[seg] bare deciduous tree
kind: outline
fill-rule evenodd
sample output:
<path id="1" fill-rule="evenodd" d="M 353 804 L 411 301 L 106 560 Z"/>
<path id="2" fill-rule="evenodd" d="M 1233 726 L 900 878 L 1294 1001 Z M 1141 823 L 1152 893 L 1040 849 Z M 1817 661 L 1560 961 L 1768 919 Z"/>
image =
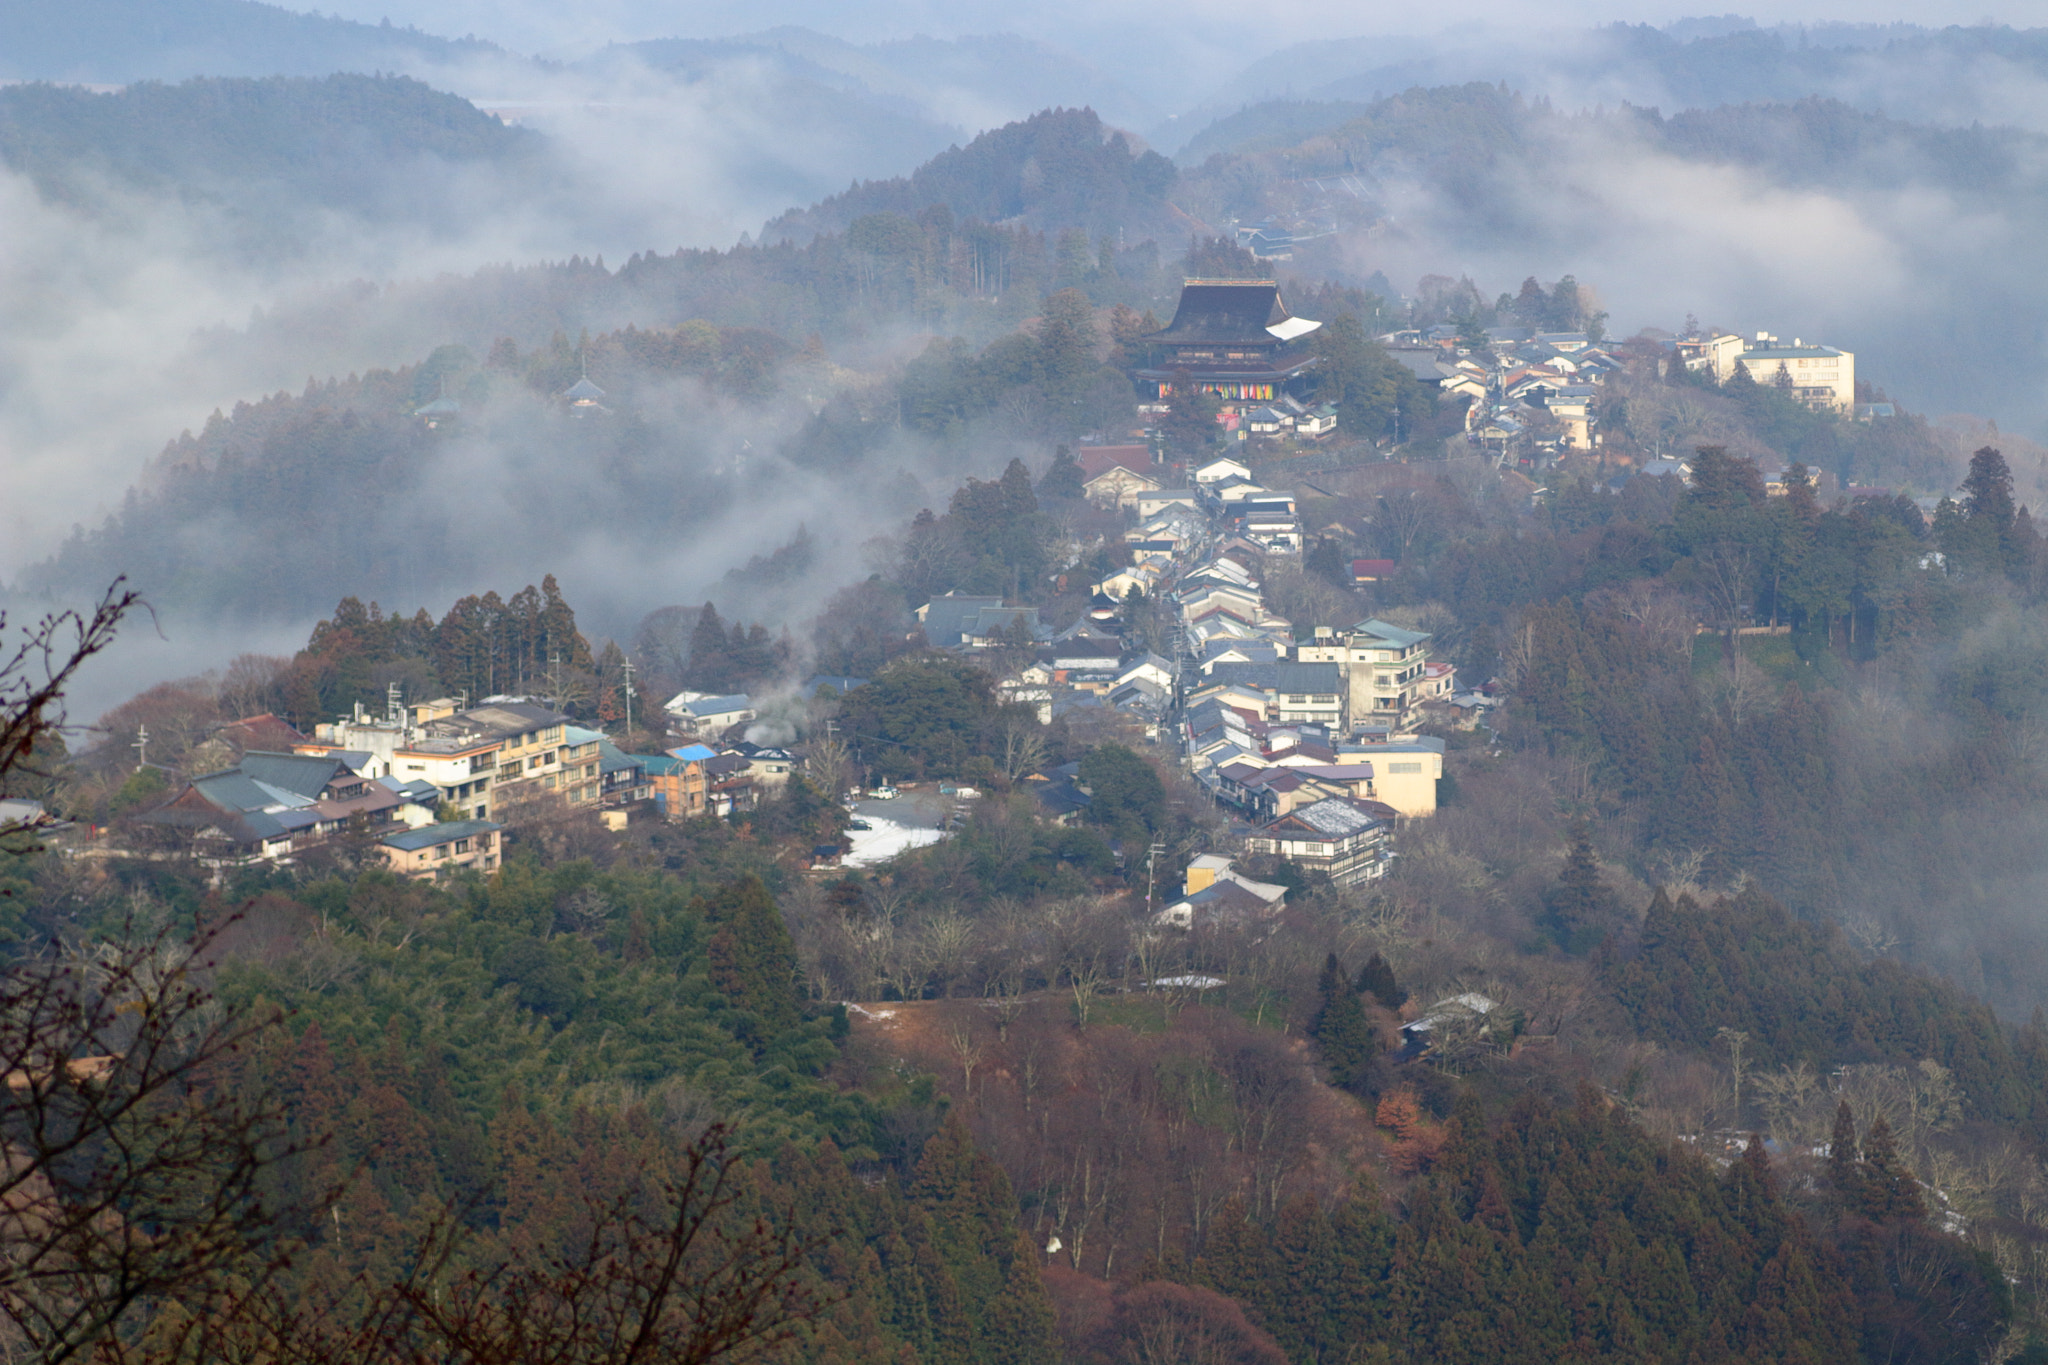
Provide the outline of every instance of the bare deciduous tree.
<path id="1" fill-rule="evenodd" d="M 0 659 L 0 797 L 9 794 L 23 779 L 48 776 L 35 760 L 38 749 L 47 749 L 61 734 L 65 721 L 62 698 L 69 681 L 87 660 L 111 645 L 121 619 L 141 602 L 118 578 L 90 613 L 68 610 L 46 616 L 24 630 L 10 652 Z M 5 613 L 0 611 L 0 643 L 9 627 Z"/>
<path id="2" fill-rule="evenodd" d="M 647 1176 L 615 1197 L 587 1199 L 583 1235 L 571 1246 L 548 1251 L 518 1246 L 483 1250 L 453 1212 L 434 1220 L 409 1259 L 410 1271 L 394 1284 L 360 1281 L 290 1299 L 228 1292 L 193 1322 L 182 1348 L 189 1358 L 284 1365 L 409 1365 L 429 1361 L 462 1361 L 474 1365 L 627 1365 L 631 1362 L 728 1363 L 765 1358 L 834 1299 L 811 1288 L 804 1268 L 823 1242 L 797 1237 L 788 1209 L 749 1212 L 762 1204 L 724 1125 L 712 1124 L 683 1149 L 672 1174 Z"/>
<path id="3" fill-rule="evenodd" d="M 290 1138 L 281 1108 L 268 1097 L 245 1095 L 227 1082 L 226 1068 L 276 1017 L 238 1018 L 224 1012 L 203 985 L 212 939 L 188 944 L 167 931 L 102 944 L 88 953 L 44 956 L 17 965 L 0 978 L 0 1073 L 7 1090 L 0 1120 L 0 1313 L 18 1340 L 46 1362 L 75 1359 L 111 1349 L 125 1323 L 149 1305 L 202 1290 L 230 1267 L 247 1283 L 259 1282 L 280 1263 L 256 1250 L 276 1227 L 279 1212 L 263 1200 L 258 1180 L 265 1168 L 307 1149 Z"/>

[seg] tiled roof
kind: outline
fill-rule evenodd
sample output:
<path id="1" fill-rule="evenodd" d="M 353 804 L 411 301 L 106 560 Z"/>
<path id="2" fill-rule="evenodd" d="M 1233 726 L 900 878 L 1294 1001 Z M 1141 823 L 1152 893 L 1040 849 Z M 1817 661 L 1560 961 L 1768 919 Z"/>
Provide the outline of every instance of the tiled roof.
<path id="1" fill-rule="evenodd" d="M 1371 618 L 1354 627 L 1354 632 L 1370 635 L 1404 647 L 1419 644 L 1431 638 L 1430 633 L 1408 630 L 1391 624 L 1377 618 Z"/>
<path id="2" fill-rule="evenodd" d="M 415 851 L 432 847 L 459 839 L 501 830 L 503 825 L 486 820 L 463 821 L 432 824 L 394 834 L 379 841 L 382 845 L 402 851 Z"/>
<path id="3" fill-rule="evenodd" d="M 1261 833 L 1276 836 L 1307 836 L 1323 838 L 1346 838 L 1365 832 L 1385 821 L 1364 808 L 1364 803 L 1341 797 L 1331 797 L 1299 808 L 1265 826 Z"/>

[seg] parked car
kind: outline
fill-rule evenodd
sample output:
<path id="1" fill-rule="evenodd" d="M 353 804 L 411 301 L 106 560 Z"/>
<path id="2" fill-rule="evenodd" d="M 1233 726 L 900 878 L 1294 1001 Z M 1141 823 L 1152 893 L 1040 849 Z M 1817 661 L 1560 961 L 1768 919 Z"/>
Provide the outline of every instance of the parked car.
<path id="1" fill-rule="evenodd" d="M 883 786 L 872 789 L 870 795 L 873 799 L 884 800 L 895 799 L 899 794 L 898 790 L 892 786 Z"/>

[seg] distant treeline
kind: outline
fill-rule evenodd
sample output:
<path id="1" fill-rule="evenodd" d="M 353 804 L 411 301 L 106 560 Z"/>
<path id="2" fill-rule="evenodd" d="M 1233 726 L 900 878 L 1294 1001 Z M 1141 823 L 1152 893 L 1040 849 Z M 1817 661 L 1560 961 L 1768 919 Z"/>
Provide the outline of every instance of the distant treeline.
<path id="1" fill-rule="evenodd" d="M 455 163 L 506 159 L 537 152 L 542 139 L 482 113 L 467 101 L 407 77 L 342 74 L 321 77 L 203 78 L 170 85 L 145 81 L 109 94 L 36 82 L 0 87 L 0 160 L 57 198 L 91 197 L 100 178 L 142 190 L 203 197 L 233 197 L 254 209 L 251 181 L 266 197 L 299 199 L 376 216 L 389 205 L 389 181 L 397 168 L 421 169 L 433 160 Z"/>

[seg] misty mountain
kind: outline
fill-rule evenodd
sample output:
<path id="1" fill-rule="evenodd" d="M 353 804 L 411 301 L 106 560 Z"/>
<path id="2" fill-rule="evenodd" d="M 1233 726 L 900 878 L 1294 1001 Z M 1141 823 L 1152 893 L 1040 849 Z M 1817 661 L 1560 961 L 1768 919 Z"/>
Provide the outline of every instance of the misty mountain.
<path id="1" fill-rule="evenodd" d="M 250 0 L 82 0 L 56 5 L 35 0 L 0 0 L 0 29 L 8 38 L 0 47 L 0 79 L 116 85 L 149 80 L 175 81 L 195 76 L 318 76 L 340 71 L 373 72 L 452 64 L 500 52 L 494 45 L 470 38 L 450 40 L 417 31 L 298 12 Z"/>
<path id="2" fill-rule="evenodd" d="M 945 40 L 922 36 L 897 41 L 857 44 L 803 27 L 785 27 L 719 40 L 675 38 L 611 46 L 585 62 L 595 66 L 622 54 L 664 71 L 699 71 L 710 63 L 739 56 L 776 59 L 809 78 L 858 90 L 940 123 L 973 132 L 1021 119 L 1046 106 L 1095 107 L 1113 122 L 1143 123 L 1157 116 L 1155 110 L 1116 79 L 1069 52 L 1008 33 Z"/>
<path id="3" fill-rule="evenodd" d="M 324 77 L 200 78 L 173 85 L 145 81 L 110 94 L 39 83 L 0 88 L 0 162 L 26 176 L 48 200 L 113 221 L 147 211 L 138 204 L 165 198 L 219 214 L 213 248 L 255 258 L 290 256 L 309 233 L 308 217 L 338 213 L 367 223 L 459 228 L 473 207 L 451 182 L 463 167 L 492 167 L 514 176 L 541 157 L 541 138 L 532 132 L 509 127 L 462 100 L 409 78 L 332 75 Z"/>
<path id="4" fill-rule="evenodd" d="M 861 183 L 807 210 L 783 215 L 763 228 L 763 240 L 804 240 L 818 232 L 845 229 L 861 218 L 887 213 L 911 218 L 934 205 L 985 224 L 1019 221 L 1041 230 L 1079 227 L 1093 236 L 1122 230 L 1129 238 L 1178 235 L 1184 228 L 1165 198 L 1177 179 L 1172 163 L 1154 151 L 1135 151 L 1128 136 L 1111 130 L 1093 110 L 1055 109 L 983 134 L 964 147 L 951 147 L 906 177 Z"/>
<path id="5" fill-rule="evenodd" d="M 146 81 L 109 94 L 39 83 L 0 88 L 0 161 L 31 178 L 43 193 L 77 202 L 106 182 L 154 193 L 241 199 L 284 195 L 375 216 L 399 210 L 394 182 L 407 179 L 402 198 L 416 201 L 431 160 L 455 163 L 512 159 L 536 151 L 539 137 L 484 114 L 466 101 L 408 78 L 332 75 L 321 78 L 203 78 L 172 85 Z"/>
<path id="6" fill-rule="evenodd" d="M 1696 161 L 1728 163 L 1762 171 L 1788 187 L 1883 188 L 1925 182 L 1954 192 L 2031 200 L 2048 195 L 2038 157 L 2048 149 L 2048 137 L 2009 127 L 1944 128 L 1866 113 L 1836 100 L 1812 97 L 1794 102 L 1693 108 L 1666 118 L 1655 110 L 1627 107 L 1608 113 L 1566 114 L 1503 86 L 1475 82 L 1459 87 L 1416 88 L 1368 104 L 1281 102 L 1244 111 L 1216 127 L 1234 130 L 1226 158 L 1234 153 L 1293 178 L 1358 173 L 1388 177 L 1417 176 L 1466 186 L 1468 209 L 1482 212 L 1507 202 L 1482 173 L 1550 141 L 1588 131 L 1640 138 L 1652 149 Z M 1258 185 L 1240 178 L 1240 195 L 1225 206 L 1233 213 L 1260 209 Z"/>
<path id="7" fill-rule="evenodd" d="M 614 271 L 586 259 L 422 283 L 406 291 L 349 290 L 329 309 L 264 316 L 243 334 L 206 337 L 211 349 L 303 351 L 309 337 L 368 334 L 394 349 L 427 330 L 449 339 L 417 366 L 353 374 L 241 404 L 168 443 L 115 512 L 14 582 L 28 597 L 59 601 L 123 572 L 185 631 L 196 621 L 300 622 L 331 606 L 336 587 L 382 602 L 439 600 L 473 580 L 544 558 L 611 622 L 643 612 L 676 583 L 707 587 L 736 560 L 771 549 L 807 520 L 831 552 L 843 554 L 916 510 L 903 476 L 952 478 L 1129 417 L 1133 390 L 1123 373 L 1103 367 L 1100 338 L 1046 344 L 1029 321 L 1046 293 L 1073 284 L 1104 306 L 1166 307 L 1179 282 L 1153 245 L 1066 262 L 1031 229 L 910 222 L 901 249 L 864 250 L 860 234 L 822 234 L 809 242 L 634 256 Z M 597 411 L 571 411 L 561 395 L 584 376 L 606 391 Z M 986 346 L 916 336 L 926 329 L 996 341 Z M 831 360 L 865 353 L 870 370 L 853 372 Z M 417 415 L 439 398 L 458 405 L 457 413 Z"/>
<path id="8" fill-rule="evenodd" d="M 2014 123 L 2048 131 L 2048 105 L 2041 98 L 2048 75 L 2048 29 L 1828 25 L 1814 29 L 1707 31 L 1619 24 L 1599 29 L 1461 37 L 1455 45 L 1415 39 L 1354 38 L 1300 44 L 1262 59 L 1158 134 L 1164 143 L 1185 138 L 1176 158 L 1186 165 L 1255 135 L 1262 120 L 1236 121 L 1246 107 L 1275 100 L 1332 104 L 1320 129 L 1307 109 L 1295 113 L 1291 130 L 1305 136 L 1352 118 L 1349 106 L 1413 87 L 1502 81 L 1524 94 L 1575 110 L 1620 103 L 1674 110 L 1753 102 L 1793 102 L 1816 94 L 1915 123 Z"/>
<path id="9" fill-rule="evenodd" d="M 1899 399 L 1921 410 L 1999 413 L 2001 421 L 2036 421 L 2044 412 L 2039 376 L 2048 366 L 2048 335 L 2037 320 L 2048 307 L 2048 284 L 2009 268 L 2048 227 L 2048 136 L 2009 127 L 1943 127 L 1872 114 L 1830 99 L 1717 107 L 1664 117 L 1643 107 L 1574 114 L 1492 83 L 1413 90 L 1365 105 L 1322 105 L 1333 124 L 1279 147 L 1291 129 L 1314 124 L 1315 106 L 1287 105 L 1262 127 L 1249 110 L 1234 121 L 1249 151 L 1215 155 L 1183 174 L 1174 202 L 1212 225 L 1275 218 L 1301 234 L 1292 269 L 1362 283 L 1375 270 L 1404 283 L 1427 273 L 1598 278 L 1621 328 L 1671 326 L 1689 312 L 1741 331 L 1768 328 L 1842 344 Z"/>

